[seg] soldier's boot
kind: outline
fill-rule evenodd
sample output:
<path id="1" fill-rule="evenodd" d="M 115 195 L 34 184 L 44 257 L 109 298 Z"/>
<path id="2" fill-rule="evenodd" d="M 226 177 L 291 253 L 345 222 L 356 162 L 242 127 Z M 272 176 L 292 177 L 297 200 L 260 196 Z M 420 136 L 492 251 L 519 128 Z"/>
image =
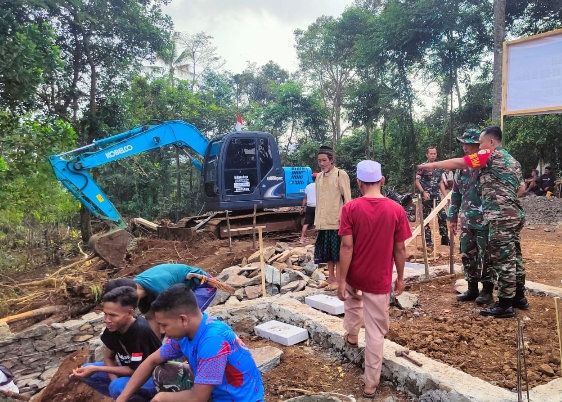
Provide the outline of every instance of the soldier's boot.
<path id="1" fill-rule="evenodd" d="M 468 282 L 468 290 L 465 292 L 459 295 L 457 295 L 457 301 L 464 302 L 471 301 L 475 300 L 478 296 L 479 295 L 478 286 L 478 282 L 474 282 L 470 281 L 472 282 Z"/>
<path id="2" fill-rule="evenodd" d="M 445 236 L 441 236 L 441 245 L 446 246 L 450 245 L 450 241 L 448 235 L 443 235 Z"/>
<path id="3" fill-rule="evenodd" d="M 525 296 L 525 287 L 524 283 L 517 283 L 516 286 L 516 293 L 514 299 L 513 297 L 512 306 L 515 308 L 526 310 L 530 308 L 530 305 L 528 301 Z"/>
<path id="4" fill-rule="evenodd" d="M 502 298 L 500 297 L 498 301 L 492 306 L 486 309 L 481 310 L 480 313 L 483 316 L 490 316 L 496 318 L 510 318 L 515 316 L 514 310 L 512 306 L 513 298 Z"/>
<path id="5" fill-rule="evenodd" d="M 477 298 L 475 300 L 476 303 L 480 305 L 491 304 L 494 300 L 493 296 L 494 284 L 493 282 L 484 282 L 483 285 L 482 289 L 479 294 Z"/>

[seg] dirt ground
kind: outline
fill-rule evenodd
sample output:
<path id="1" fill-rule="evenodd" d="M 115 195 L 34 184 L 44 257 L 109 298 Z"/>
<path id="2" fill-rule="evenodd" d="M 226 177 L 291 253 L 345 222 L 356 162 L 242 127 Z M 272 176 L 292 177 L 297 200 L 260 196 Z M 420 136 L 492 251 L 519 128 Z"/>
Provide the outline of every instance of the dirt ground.
<path id="1" fill-rule="evenodd" d="M 391 308 L 391 326 L 387 338 L 420 353 L 464 371 L 491 383 L 509 389 L 515 389 L 517 382 L 515 341 L 516 337 L 517 319 L 521 320 L 524 330 L 525 341 L 528 345 L 527 350 L 528 379 L 530 388 L 546 383 L 560 376 L 560 365 L 554 305 L 552 298 L 531 295 L 527 297 L 532 307 L 528 311 L 516 310 L 516 318 L 499 320 L 479 315 L 480 307 L 473 302 L 463 303 L 456 301 L 457 292 L 452 288 L 455 282 L 460 276 L 443 278 L 421 284 L 412 284 L 408 291 L 419 296 L 419 307 L 411 312 L 405 312 L 396 308 Z"/>
<path id="2" fill-rule="evenodd" d="M 515 331 L 517 319 L 495 320 L 478 316 L 479 307 L 472 303 L 465 304 L 456 302 L 456 293 L 453 288 L 454 279 L 442 279 L 431 283 L 411 285 L 410 291 L 420 295 L 420 306 L 410 314 L 392 309 L 392 323 L 389 338 L 403 345 L 497 385 L 511 389 L 516 385 Z M 276 345 L 284 350 L 281 366 L 264 375 L 268 400 L 281 400 L 300 395 L 300 391 L 292 391 L 287 388 L 296 388 L 316 392 L 329 390 L 359 396 L 361 370 L 312 347 L 301 345 L 288 348 Z M 230 252 L 228 240 L 218 240 L 205 235 L 186 242 L 173 242 L 155 239 L 140 239 L 131 254 L 128 266 L 122 270 L 106 269 L 107 277 L 131 277 L 156 264 L 168 262 L 184 263 L 200 267 L 215 275 L 219 274 L 223 269 L 239 263 L 254 252 L 250 238 L 234 239 Z M 525 334 L 528 345 L 528 375 L 530 387 L 545 383 L 560 376 L 553 302 L 550 298 L 530 296 L 531 310 L 517 312 L 525 327 Z M 558 252 L 562 229 L 553 224 L 534 224 L 524 228 L 522 234 L 522 247 L 528 280 L 562 287 L 562 254 Z M 69 383 L 67 371 L 79 365 L 84 356 L 78 353 L 70 366 L 63 365 L 42 400 L 100 401 L 87 387 Z M 272 245 L 281 240 L 295 246 L 300 245 L 297 233 L 284 236 L 264 236 L 264 246 Z M 2 279 L 4 286 L 14 281 L 40 279 L 57 268 L 50 270 L 39 269 L 38 273 L 28 272 L 24 278 Z M 449 247 L 437 245 L 438 261 L 429 260 L 431 265 L 448 264 Z M 406 397 L 390 387 L 382 385 L 380 398 L 392 395 L 399 401 L 407 401 Z M 70 306 L 80 303 L 86 306 L 93 301 L 67 298 L 63 300 L 48 300 L 50 304 L 66 303 Z M 416 248 L 416 241 L 407 248 L 409 256 L 420 259 L 421 253 Z M 268 340 L 244 339 L 252 347 L 263 346 Z M 308 231 L 305 244 L 314 244 L 315 231 Z M 455 252 L 455 262 L 460 265 L 460 257 Z M 549 366 L 555 375 L 546 374 L 550 371 L 545 365 Z M 307 365 L 302 364 L 303 355 L 307 360 Z"/>

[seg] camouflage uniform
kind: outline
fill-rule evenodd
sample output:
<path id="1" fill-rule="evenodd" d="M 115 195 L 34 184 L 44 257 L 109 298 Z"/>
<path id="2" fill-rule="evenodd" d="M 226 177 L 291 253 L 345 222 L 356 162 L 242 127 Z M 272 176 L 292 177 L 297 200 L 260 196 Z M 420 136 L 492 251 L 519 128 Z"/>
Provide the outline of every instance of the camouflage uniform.
<path id="1" fill-rule="evenodd" d="M 460 220 L 460 251 L 464 269 L 465 279 L 469 282 L 491 282 L 491 277 L 490 272 L 487 268 L 488 262 L 487 252 L 488 234 L 488 227 L 483 224 L 483 219 L 481 195 L 481 190 L 479 182 L 479 177 L 480 169 L 459 169 L 455 173 L 451 197 L 451 204 L 449 211 L 448 218 L 449 222 L 456 223 Z"/>
<path id="2" fill-rule="evenodd" d="M 423 189 L 429 193 L 429 200 L 423 200 L 423 193 L 422 195 L 423 215 L 425 217 L 430 214 L 433 208 L 433 200 L 436 200 L 437 205 L 441 200 L 440 184 L 442 179 L 443 169 L 435 169 L 431 171 L 419 168 L 416 174 L 416 178 L 420 180 L 420 183 Z M 437 214 L 439 228 L 439 232 L 442 238 L 448 236 L 447 224 L 446 223 L 447 217 L 445 212 L 443 209 Z M 433 244 L 431 230 L 428 223 L 425 227 L 425 233 L 426 243 Z M 424 164 L 428 163 L 427 160 Z"/>
<path id="3" fill-rule="evenodd" d="M 509 299 L 514 297 L 517 283 L 524 284 L 525 280 L 525 272 L 522 259 L 520 240 L 520 233 L 524 223 L 524 211 L 517 196 L 518 188 L 524 183 L 520 164 L 503 147 L 499 147 L 490 153 L 485 165 L 481 167 L 479 177 L 482 191 L 483 223 L 489 225 L 489 238 L 490 268 L 493 275 L 497 277 L 498 289 L 498 297 Z"/>

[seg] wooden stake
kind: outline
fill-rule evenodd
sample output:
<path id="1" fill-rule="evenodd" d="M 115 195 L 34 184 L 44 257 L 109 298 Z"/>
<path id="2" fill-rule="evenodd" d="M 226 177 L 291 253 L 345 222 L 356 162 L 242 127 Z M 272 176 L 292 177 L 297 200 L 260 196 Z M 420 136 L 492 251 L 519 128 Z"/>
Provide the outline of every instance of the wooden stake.
<path id="1" fill-rule="evenodd" d="M 231 229 L 229 217 L 229 212 L 228 210 L 224 212 L 226 212 L 227 223 L 229 242 L 229 247 L 231 253 L 232 251 L 232 246 Z"/>
<path id="2" fill-rule="evenodd" d="M 557 329 L 558 338 L 559 342 L 559 346 L 561 371 L 562 373 L 562 343 L 561 330 L 561 326 L 560 321 L 561 319 L 559 311 L 559 306 L 558 308 L 560 298 L 558 297 L 554 297 L 555 309 L 556 313 Z"/>
<path id="3" fill-rule="evenodd" d="M 438 233 L 436 225 L 437 223 L 437 215 L 435 216 L 433 220 L 433 233 L 432 231 L 434 247 L 433 248 L 433 261 L 437 261 L 437 243 L 438 245 L 437 238 L 437 233 Z M 433 199 L 433 211 L 436 207 L 436 199 Z"/>
<path id="4" fill-rule="evenodd" d="M 430 223 L 434 216 L 436 216 L 440 210 L 444 208 L 448 203 L 451 197 L 452 192 L 450 192 L 443 199 L 431 213 L 424 219 L 423 224 L 421 224 L 412 232 L 412 236 L 404 242 L 407 247 L 415 237 L 422 231 L 426 224 Z"/>
<path id="5" fill-rule="evenodd" d="M 449 248 L 449 260 L 450 270 L 450 274 L 454 274 L 454 246 L 455 248 L 454 242 L 455 240 L 453 235 L 452 230 L 449 229 L 449 243 L 450 241 Z"/>
<path id="6" fill-rule="evenodd" d="M 421 240 L 423 256 L 424 260 L 425 270 L 426 279 L 429 279 L 429 269 L 427 253 L 427 249 L 425 235 L 425 231 L 423 227 L 422 226 L 421 236 Z M 421 201 L 418 205 L 418 215 L 420 219 L 420 222 L 424 222 L 423 211 L 423 204 Z"/>
<path id="7" fill-rule="evenodd" d="M 253 215 L 252 237 L 252 246 L 255 251 L 256 248 L 256 232 L 255 234 L 256 228 L 256 216 L 257 204 L 254 204 Z"/>
<path id="8" fill-rule="evenodd" d="M 266 284 L 265 273 L 265 264 L 263 250 L 262 228 L 260 227 L 259 226 L 258 231 L 259 246 L 260 254 L 260 265 L 262 284 L 262 298 L 267 296 L 266 295 L 266 287 L 265 282 Z"/>

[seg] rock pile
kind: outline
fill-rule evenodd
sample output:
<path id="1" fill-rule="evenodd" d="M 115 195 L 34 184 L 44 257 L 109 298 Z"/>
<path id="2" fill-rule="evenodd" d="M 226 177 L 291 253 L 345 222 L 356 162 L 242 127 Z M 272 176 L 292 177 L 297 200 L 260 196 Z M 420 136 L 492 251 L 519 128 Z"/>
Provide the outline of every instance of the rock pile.
<path id="1" fill-rule="evenodd" d="M 308 287 L 316 288 L 320 282 L 327 278 L 324 272 L 313 260 L 314 246 L 310 245 L 294 248 L 284 242 L 277 242 L 275 246 L 266 247 L 263 251 L 264 256 L 266 289 L 267 296 L 301 291 Z M 224 282 L 237 290 L 233 296 L 219 289 L 212 305 L 223 304 L 229 304 L 234 305 L 246 299 L 255 299 L 262 296 L 262 284 L 260 264 L 260 254 L 259 250 L 243 260 L 241 264 L 224 269 L 217 279 Z"/>
<path id="2" fill-rule="evenodd" d="M 534 196 L 528 196 L 521 199 L 521 203 L 525 211 L 525 224 L 527 225 L 546 224 L 555 225 L 562 222 L 562 199 L 554 197 Z"/>

